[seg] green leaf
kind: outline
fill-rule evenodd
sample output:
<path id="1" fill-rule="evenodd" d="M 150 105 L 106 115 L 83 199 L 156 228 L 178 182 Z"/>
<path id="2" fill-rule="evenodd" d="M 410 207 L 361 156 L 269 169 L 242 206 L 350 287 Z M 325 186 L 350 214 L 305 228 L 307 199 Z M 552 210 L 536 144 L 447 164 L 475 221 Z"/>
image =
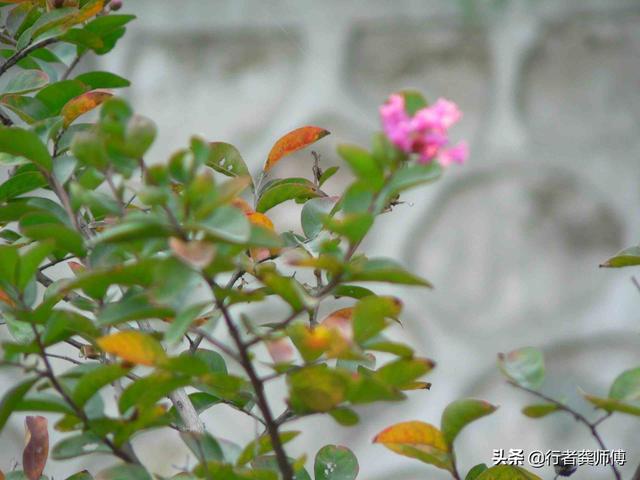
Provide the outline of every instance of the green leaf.
<path id="1" fill-rule="evenodd" d="M 125 140 L 127 153 L 133 158 L 140 159 L 144 156 L 152 145 L 157 135 L 157 127 L 154 122 L 145 117 L 137 115 L 133 115 L 129 121 L 127 126 Z"/>
<path id="2" fill-rule="evenodd" d="M 437 162 L 433 162 L 425 165 L 419 164 L 407 164 L 398 170 L 384 188 L 379 196 L 379 201 L 376 207 L 376 212 L 382 211 L 394 197 L 398 195 L 402 192 L 418 186 L 434 182 L 442 176 L 443 169 Z"/>
<path id="3" fill-rule="evenodd" d="M 53 83 L 38 92 L 36 98 L 45 105 L 49 112 L 49 116 L 54 116 L 59 115 L 63 107 L 71 100 L 88 91 L 89 87 L 80 81 L 74 80 L 64 80 L 59 82 Z"/>
<path id="4" fill-rule="evenodd" d="M 339 424 L 343 426 L 352 426 L 358 424 L 359 420 L 359 415 L 354 411 L 346 407 L 339 407 L 328 412 L 331 417 Z"/>
<path id="5" fill-rule="evenodd" d="M 521 467 L 508 465 L 497 465 L 486 470 L 476 477 L 476 480 L 542 480 L 541 477 L 527 471 Z"/>
<path id="6" fill-rule="evenodd" d="M 399 359 L 388 363 L 375 372 L 374 378 L 390 386 L 401 389 L 429 372 L 435 367 L 435 363 L 428 359 L 416 358 L 414 359 Z"/>
<path id="7" fill-rule="evenodd" d="M 264 213 L 276 206 L 289 200 L 294 200 L 300 203 L 310 199 L 321 195 L 314 184 L 308 180 L 303 178 L 288 178 L 274 181 L 268 184 L 262 189 L 256 207 L 256 212 Z"/>
<path id="8" fill-rule="evenodd" d="M 28 124 L 32 124 L 38 121 L 43 120 L 49 116 L 48 108 L 39 100 L 33 97 L 17 95 L 8 95 L 0 99 L 0 104 L 12 111 L 23 121 Z"/>
<path id="9" fill-rule="evenodd" d="M 121 413 L 125 413 L 130 408 L 135 406 L 139 409 L 145 409 L 153 406 L 156 402 L 165 397 L 177 389 L 187 386 L 190 382 L 190 378 L 182 376 L 175 376 L 170 373 L 163 371 L 158 371 L 148 376 L 135 381 L 126 387 L 121 396 L 118 404 Z"/>
<path id="10" fill-rule="evenodd" d="M 476 480 L 480 474 L 481 474 L 489 468 L 483 463 L 481 464 L 476 465 L 470 469 L 465 478 L 465 480 Z"/>
<path id="11" fill-rule="evenodd" d="M 74 79 L 87 85 L 91 90 L 101 88 L 121 88 L 130 86 L 130 82 L 126 79 L 118 75 L 109 72 L 101 71 L 95 71 L 82 74 L 78 76 Z"/>
<path id="12" fill-rule="evenodd" d="M 250 176 L 249 170 L 239 151 L 233 145 L 222 142 L 213 142 L 209 144 L 211 148 L 206 164 L 218 172 L 230 177 L 245 176 Z"/>
<path id="13" fill-rule="evenodd" d="M 35 171 L 25 171 L 27 172 L 17 174 L 11 177 L 0 185 L 0 201 L 10 200 L 16 197 L 32 191 L 46 186 L 47 182 L 43 175 L 39 172 Z"/>
<path id="14" fill-rule="evenodd" d="M 375 336 L 386 327 L 386 318 L 396 318 L 402 308 L 402 304 L 397 298 L 386 296 L 369 296 L 363 298 L 356 304 L 353 315 L 353 330 L 355 340 L 359 343 L 363 342 Z"/>
<path id="15" fill-rule="evenodd" d="M 196 228 L 201 228 L 205 234 L 219 240 L 227 241 L 233 243 L 244 244 L 250 239 L 251 231 L 251 226 L 247 218 L 239 209 L 229 206 L 223 206 L 218 208 L 206 219 L 193 227 Z"/>
<path id="16" fill-rule="evenodd" d="M 79 407 L 83 407 L 88 401 L 104 387 L 114 382 L 127 374 L 130 369 L 117 364 L 109 364 L 105 365 L 101 365 L 81 377 L 76 385 L 72 395 L 72 398 Z"/>
<path id="17" fill-rule="evenodd" d="M 412 116 L 420 110 L 428 106 L 428 102 L 420 92 L 416 90 L 409 89 L 398 92 L 404 99 L 405 105 L 405 109 L 408 115 Z"/>
<path id="18" fill-rule="evenodd" d="M 522 413 L 526 416 L 532 418 L 541 418 L 560 410 L 559 406 L 554 404 L 535 404 L 527 406 L 522 409 Z"/>
<path id="19" fill-rule="evenodd" d="M 358 258 L 349 263 L 348 268 L 349 273 L 348 278 L 353 281 L 371 281 L 427 287 L 432 289 L 432 284 L 426 280 L 407 271 L 394 260 L 383 258 L 376 258 L 370 259 L 362 258 Z"/>
<path id="20" fill-rule="evenodd" d="M 0 127 L 0 152 L 8 153 L 12 155 L 20 156 L 25 158 L 47 171 L 52 171 L 52 159 L 46 147 L 35 133 L 16 127 Z"/>
<path id="21" fill-rule="evenodd" d="M 50 241 L 46 241 L 44 242 L 38 243 L 23 254 L 21 259 L 17 286 L 20 291 L 24 291 L 27 285 L 34 277 L 40 265 L 53 250 L 54 244 Z"/>
<path id="22" fill-rule="evenodd" d="M 615 255 L 604 262 L 600 267 L 607 268 L 619 268 L 632 266 L 636 266 L 640 265 L 640 246 L 636 246 L 627 248 L 619 252 Z"/>
<path id="23" fill-rule="evenodd" d="M 152 476 L 141 466 L 132 464 L 122 464 L 103 470 L 96 475 L 96 480 L 153 480 Z"/>
<path id="24" fill-rule="evenodd" d="M 314 198 L 305 203 L 301 213 L 301 221 L 302 229 L 307 239 L 313 239 L 319 234 L 323 227 L 325 217 L 330 214 L 334 207 L 337 199 L 333 197 L 321 197 L 319 198 Z"/>
<path id="25" fill-rule="evenodd" d="M 328 168 L 320 175 L 319 182 L 318 182 L 320 187 L 323 186 L 326 181 L 327 181 L 339 171 L 339 167 L 337 166 L 332 166 Z"/>
<path id="26" fill-rule="evenodd" d="M 57 247 L 78 257 L 83 257 L 85 253 L 84 241 L 81 235 L 77 232 L 60 223 L 57 218 L 47 214 L 33 213 L 22 217 L 20 221 L 20 230 L 22 234 L 34 240 L 53 240 Z"/>
<path id="27" fill-rule="evenodd" d="M 5 87 L 0 90 L 0 96 L 11 94 L 23 94 L 38 90 L 46 85 L 49 80 L 47 74 L 39 70 L 28 70 L 19 72 L 12 77 Z"/>
<path id="28" fill-rule="evenodd" d="M 255 457 L 271 452 L 273 448 L 270 436 L 267 433 L 255 440 L 249 443 L 244 449 L 237 460 L 237 465 L 242 466 L 251 461 Z M 278 434 L 283 445 L 295 439 L 300 433 L 299 431 L 285 431 Z"/>
<path id="29" fill-rule="evenodd" d="M 10 416 L 20 401 L 37 381 L 39 379 L 34 379 L 32 378 L 18 384 L 6 392 L 0 402 L 0 430 L 1 432 Z"/>
<path id="30" fill-rule="evenodd" d="M 624 372 L 617 377 L 611 387 L 609 394 L 609 398 L 629 403 L 637 403 L 640 407 L 640 368 L 635 368 Z"/>
<path id="31" fill-rule="evenodd" d="M 99 452 L 108 453 L 112 451 L 96 434 L 89 432 L 80 434 L 69 437 L 57 443 L 52 450 L 51 455 L 54 460 L 65 460 Z"/>
<path id="32" fill-rule="evenodd" d="M 165 331 L 164 338 L 167 343 L 171 344 L 179 342 L 187 331 L 191 324 L 202 311 L 206 304 L 199 303 L 183 309 L 171 322 L 169 328 Z"/>
<path id="33" fill-rule="evenodd" d="M 517 384 L 525 388 L 536 389 L 540 387 L 544 380 L 545 372 L 543 355 L 541 351 L 532 347 L 526 347 L 504 354 L 498 354 L 498 366 L 504 375 Z"/>
<path id="34" fill-rule="evenodd" d="M 332 445 L 326 445 L 317 452 L 314 463 L 315 480 L 355 480 L 359 471 L 359 465 L 356 457 L 347 447 Z"/>
<path id="35" fill-rule="evenodd" d="M 94 480 L 93 477 L 88 471 L 84 470 L 84 471 L 74 474 L 66 479 L 67 480 Z"/>
<path id="36" fill-rule="evenodd" d="M 344 373 L 330 369 L 325 365 L 316 365 L 298 370 L 290 374 L 287 379 L 290 390 L 290 397 L 289 402 L 293 410 L 301 413 L 320 412 L 327 412 L 332 410 L 345 400 L 349 381 Z"/>
<path id="37" fill-rule="evenodd" d="M 594 405 L 609 412 L 617 412 L 624 413 L 636 416 L 640 416 L 640 368 L 635 368 L 624 372 L 617 377 L 613 383 L 610 389 L 608 398 L 603 398 L 591 395 L 584 395 L 587 400 Z"/>
<path id="38" fill-rule="evenodd" d="M 183 441 L 196 457 L 199 463 L 205 463 L 211 461 L 224 461 L 224 457 L 223 452 L 217 440 L 207 433 L 183 432 L 179 434 Z"/>
<path id="39" fill-rule="evenodd" d="M 457 436 L 464 427 L 476 420 L 492 413 L 498 408 L 485 401 L 473 399 L 463 399 L 452 402 L 448 405 L 443 412 L 441 420 L 441 430 L 447 444 L 451 446 Z"/>
<path id="40" fill-rule="evenodd" d="M 604 410 L 608 412 L 618 412 L 640 417 L 640 406 L 630 404 L 617 400 L 609 398 L 604 398 L 586 394 L 583 395 L 585 399 L 596 407 Z"/>
<path id="41" fill-rule="evenodd" d="M 345 237 L 353 244 L 360 242 L 370 230 L 374 222 L 374 216 L 367 212 L 362 213 L 345 214 L 341 219 L 337 219 L 334 217 L 325 217 L 324 222 L 325 226 L 331 231 Z"/>
<path id="42" fill-rule="evenodd" d="M 353 145 L 348 145 L 344 144 L 338 146 L 337 150 L 339 154 L 349 166 L 356 177 L 365 181 L 376 191 L 383 185 L 384 179 L 382 169 L 372 156 L 363 148 Z"/>

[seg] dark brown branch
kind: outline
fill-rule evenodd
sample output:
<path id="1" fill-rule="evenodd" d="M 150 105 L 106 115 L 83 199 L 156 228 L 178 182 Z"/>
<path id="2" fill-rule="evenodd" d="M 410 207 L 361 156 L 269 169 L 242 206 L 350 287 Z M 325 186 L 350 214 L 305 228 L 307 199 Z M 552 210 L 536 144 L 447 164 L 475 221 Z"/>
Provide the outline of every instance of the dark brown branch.
<path id="1" fill-rule="evenodd" d="M 4 111 L 0 110 L 0 123 L 1 123 L 6 126 L 10 126 L 14 123 L 7 115 Z"/>
<path id="2" fill-rule="evenodd" d="M 216 304 L 222 313 L 225 322 L 232 338 L 239 352 L 242 366 L 249 378 L 256 395 L 256 401 L 265 422 L 265 427 L 270 438 L 272 446 L 283 480 L 293 480 L 294 474 L 279 436 L 278 426 L 274 418 L 264 390 L 264 385 L 258 376 L 251 359 L 248 348 L 244 343 L 240 333 L 232 318 L 226 305 L 221 301 L 216 298 Z M 207 277 L 205 279 L 212 290 L 219 287 L 212 279 Z"/>
<path id="3" fill-rule="evenodd" d="M 38 49 L 46 47 L 59 41 L 55 38 L 50 38 L 34 44 L 28 47 L 17 52 L 12 56 L 7 59 L 0 67 L 0 76 L 4 75 L 10 68 L 14 66 L 20 61 Z"/>
<path id="4" fill-rule="evenodd" d="M 564 411 L 572 415 L 576 421 L 583 424 L 589 429 L 592 436 L 602 450 L 608 450 L 602 438 L 597 430 L 597 426 L 603 421 L 611 415 L 609 414 L 594 422 L 589 421 L 586 417 L 569 406 L 542 393 L 535 390 L 520 385 L 512 381 L 508 381 L 509 384 L 519 389 L 529 393 L 556 406 L 560 410 Z M 621 474 L 613 461 L 611 465 L 616 480 L 621 480 Z"/>
<path id="5" fill-rule="evenodd" d="M 76 416 L 80 419 L 88 430 L 90 430 L 90 421 L 83 409 L 77 405 L 60 383 L 57 378 L 49 360 L 49 356 L 43 343 L 40 334 L 34 324 L 32 327 L 37 345 L 39 350 L 39 354 L 43 361 L 46 370 L 44 374 L 54 388 L 74 412 Z M 132 463 L 139 464 L 139 461 L 132 452 L 127 452 L 123 449 L 116 446 L 108 437 L 102 437 L 102 441 L 112 450 L 113 454 L 128 463 Z"/>

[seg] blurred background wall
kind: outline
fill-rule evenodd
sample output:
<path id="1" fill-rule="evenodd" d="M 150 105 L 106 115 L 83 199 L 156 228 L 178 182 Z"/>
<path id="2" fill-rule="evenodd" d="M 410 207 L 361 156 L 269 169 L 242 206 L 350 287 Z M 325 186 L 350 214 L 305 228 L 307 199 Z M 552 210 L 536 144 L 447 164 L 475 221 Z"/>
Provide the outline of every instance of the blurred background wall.
<path id="1" fill-rule="evenodd" d="M 362 479 L 448 478 L 445 474 L 371 444 L 372 435 L 393 422 L 415 419 L 436 423 L 446 403 L 461 396 L 477 396 L 502 405 L 496 414 L 470 427 L 457 442 L 462 471 L 491 458 L 493 448 L 554 449 L 597 448 L 588 434 L 568 416 L 557 415 L 538 421 L 529 420 L 518 412 L 531 399 L 506 387 L 495 368 L 496 353 L 527 345 L 541 346 L 547 355 L 548 378 L 543 391 L 574 402 L 593 419 L 594 412 L 581 400 L 577 388 L 604 395 L 617 372 L 640 365 L 638 308 L 640 299 L 627 271 L 600 271 L 597 264 L 624 245 L 637 243 L 640 223 L 637 218 L 640 140 L 640 2 L 627 0 L 323 0 L 185 0 L 179 1 L 125 0 L 126 10 L 140 15 L 113 55 L 98 59 L 98 67 L 115 70 L 134 82 L 127 94 L 138 111 L 158 121 L 161 135 L 150 157 L 160 162 L 194 135 L 236 143 L 253 169 L 259 169 L 274 139 L 303 124 L 318 124 L 333 133 L 317 147 L 326 165 L 338 163 L 333 147 L 344 140 L 366 143 L 378 127 L 377 108 L 390 92 L 407 87 L 419 88 L 431 98 L 443 96 L 457 101 L 466 115 L 454 134 L 470 141 L 472 153 L 468 166 L 450 169 L 442 182 L 411 195 L 395 214 L 382 217 L 366 248 L 377 254 L 392 256 L 420 271 L 436 285 L 435 291 L 387 289 L 405 300 L 406 310 L 398 336 L 438 362 L 431 392 L 411 393 L 409 402 L 361 409 L 362 425 L 346 429 L 313 418 L 301 425 L 304 432 L 290 453 L 311 451 L 329 442 L 352 446 L 361 461 Z M 185 462 L 186 452 L 171 435 L 153 434 L 139 438 L 140 450 L 166 473 Z M 610 448 L 629 448 L 630 473 L 640 460 L 640 429 L 623 418 L 607 422 L 602 429 Z M 255 425 L 219 409 L 208 417 L 215 434 L 229 430 L 238 442 L 252 439 Z M 309 174 L 308 151 L 279 166 L 279 172 Z M 277 224 L 297 228 L 297 211 L 288 205 L 275 214 Z M 578 479 L 610 478 L 608 470 L 602 468 L 576 473 Z M 19 457 L 20 445 L 0 451 L 1 464 Z M 20 418 L 6 438 L 22 438 Z M 551 470 L 543 470 L 542 478 L 552 478 Z M 284 389 L 271 393 L 284 398 Z"/>

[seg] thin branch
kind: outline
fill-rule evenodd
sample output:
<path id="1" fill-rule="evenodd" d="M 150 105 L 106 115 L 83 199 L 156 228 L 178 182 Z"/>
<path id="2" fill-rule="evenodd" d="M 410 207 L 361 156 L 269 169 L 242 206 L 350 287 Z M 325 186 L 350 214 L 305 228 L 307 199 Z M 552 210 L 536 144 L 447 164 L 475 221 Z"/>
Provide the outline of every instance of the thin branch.
<path id="1" fill-rule="evenodd" d="M 1 123 L 6 126 L 10 126 L 14 123 L 7 115 L 3 110 L 0 110 L 0 123 Z"/>
<path id="2" fill-rule="evenodd" d="M 9 45 L 15 46 L 17 43 L 12 37 L 7 34 L 3 32 L 0 32 L 0 42 L 2 42 Z"/>
<path id="3" fill-rule="evenodd" d="M 509 380 L 508 383 L 516 388 L 527 392 L 556 406 L 560 410 L 564 411 L 572 415 L 576 421 L 585 425 L 590 431 L 592 436 L 602 450 L 608 450 L 602 438 L 597 430 L 598 425 L 610 415 L 607 415 L 595 422 L 589 421 L 586 417 L 569 406 L 555 399 L 533 389 L 528 388 Z M 613 461 L 611 465 L 614 475 L 617 480 L 621 480 L 621 474 Z"/>
<path id="4" fill-rule="evenodd" d="M 225 322 L 232 338 L 239 352 L 243 368 L 248 375 L 256 395 L 256 401 L 264 419 L 265 423 L 265 427 L 271 440 L 272 447 L 275 454 L 279 469 L 284 480 L 293 480 L 294 476 L 294 472 L 289 462 L 278 432 L 278 426 L 274 419 L 271 409 L 265 394 L 264 385 L 260 379 L 253 365 L 251 357 L 247 346 L 243 343 L 240 332 L 234 322 L 226 305 L 221 301 L 216 298 L 216 304 L 222 313 Z M 215 288 L 220 288 L 210 277 L 205 278 L 213 292 Z"/>
<path id="5" fill-rule="evenodd" d="M 50 38 L 34 44 L 28 47 L 17 52 L 12 56 L 7 59 L 0 67 L 0 76 L 4 75 L 8 70 L 33 52 L 41 48 L 43 48 L 55 43 L 59 41 L 55 38 Z"/>
<path id="6" fill-rule="evenodd" d="M 61 80 L 67 80 L 72 72 L 81 60 L 86 52 L 82 52 L 84 53 L 79 54 L 68 67 L 64 73 L 61 78 Z"/>
<path id="7" fill-rule="evenodd" d="M 44 373 L 54 388 L 74 412 L 77 417 L 82 421 L 86 428 L 90 430 L 90 420 L 84 411 L 71 397 L 59 382 L 49 361 L 49 356 L 43 343 L 40 334 L 35 325 L 31 325 L 33 330 L 40 357 L 42 358 L 46 370 Z M 110 448 L 115 455 L 126 462 L 138 464 L 140 463 L 133 452 L 130 453 L 121 448 L 116 446 L 108 437 L 102 437 L 102 441 Z"/>

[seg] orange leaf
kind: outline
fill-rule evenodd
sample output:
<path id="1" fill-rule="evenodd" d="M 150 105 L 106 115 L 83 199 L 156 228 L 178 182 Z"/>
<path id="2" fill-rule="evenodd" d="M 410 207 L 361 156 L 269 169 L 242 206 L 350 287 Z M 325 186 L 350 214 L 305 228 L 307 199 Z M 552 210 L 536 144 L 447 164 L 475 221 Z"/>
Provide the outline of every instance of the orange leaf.
<path id="1" fill-rule="evenodd" d="M 2 302 L 12 307 L 15 307 L 16 305 L 13 299 L 9 297 L 5 291 L 1 289 L 0 290 L 0 302 Z"/>
<path id="2" fill-rule="evenodd" d="M 63 108 L 61 113 L 63 117 L 65 127 L 67 127 L 80 116 L 94 109 L 100 105 L 113 95 L 110 92 L 102 90 L 95 90 L 93 91 L 87 92 L 69 101 Z"/>
<path id="3" fill-rule="evenodd" d="M 167 357 L 160 343 L 151 336 L 141 332 L 135 331 L 122 331 L 102 337 L 97 340 L 97 344 L 104 352 L 113 354 L 127 362 L 139 365 L 153 366 Z"/>
<path id="4" fill-rule="evenodd" d="M 49 447 L 49 438 L 47 426 L 48 423 L 46 418 L 41 416 L 28 416 L 26 419 L 26 446 L 23 452 L 23 469 L 25 474 L 29 480 L 38 480 L 41 476 L 47 462 Z"/>
<path id="5" fill-rule="evenodd" d="M 380 443 L 391 450 L 399 454 L 420 460 L 426 463 L 432 464 L 440 468 L 451 470 L 452 466 L 452 460 L 449 452 L 449 448 L 441 431 L 432 425 L 424 422 L 416 421 L 409 421 L 396 424 L 380 432 L 373 440 L 374 443 Z"/>
<path id="6" fill-rule="evenodd" d="M 330 134 L 330 132 L 319 127 L 311 126 L 305 126 L 292 131 L 280 138 L 273 146 L 269 154 L 263 170 L 267 172 L 278 162 L 284 157 L 310 145 L 322 138 Z"/>
<path id="7" fill-rule="evenodd" d="M 344 308 L 336 311 L 327 316 L 321 323 L 321 325 L 328 329 L 337 331 L 343 339 L 350 343 L 353 341 L 353 326 L 352 322 L 353 312 L 354 308 L 350 307 L 348 308 Z"/>
<path id="8" fill-rule="evenodd" d="M 65 23 L 64 27 L 70 27 L 77 24 L 81 23 L 95 16 L 101 12 L 104 8 L 104 0 L 93 0 L 81 9 L 78 13 L 74 15 Z"/>
<path id="9" fill-rule="evenodd" d="M 244 210 L 247 218 L 253 225 L 259 226 L 271 231 L 276 231 L 273 223 L 269 217 L 262 213 L 253 211 L 248 211 Z M 258 248 L 250 248 L 250 254 L 253 260 L 257 262 L 264 260 L 279 253 L 280 249 L 275 248 L 271 249 L 260 247 Z M 244 209 L 243 204 L 237 203 L 238 208 Z"/>

